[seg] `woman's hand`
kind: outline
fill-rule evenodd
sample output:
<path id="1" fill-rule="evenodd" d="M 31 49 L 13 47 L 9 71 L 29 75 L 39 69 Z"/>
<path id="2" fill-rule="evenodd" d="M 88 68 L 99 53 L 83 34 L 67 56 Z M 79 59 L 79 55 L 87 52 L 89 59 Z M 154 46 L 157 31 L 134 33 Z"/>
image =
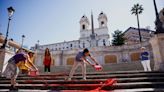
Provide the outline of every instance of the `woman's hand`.
<path id="1" fill-rule="evenodd" d="M 35 67 L 35 70 L 38 71 L 38 68 Z"/>
<path id="2" fill-rule="evenodd" d="M 92 64 L 90 65 L 93 67 L 96 65 Z"/>
<path id="3" fill-rule="evenodd" d="M 32 71 L 34 69 L 30 67 L 29 66 L 28 71 Z"/>

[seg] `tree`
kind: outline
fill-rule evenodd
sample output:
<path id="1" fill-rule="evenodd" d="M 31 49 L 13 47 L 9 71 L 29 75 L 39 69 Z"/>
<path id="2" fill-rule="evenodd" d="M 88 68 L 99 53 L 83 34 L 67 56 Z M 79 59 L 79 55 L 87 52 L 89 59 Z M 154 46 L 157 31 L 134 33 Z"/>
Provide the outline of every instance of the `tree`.
<path id="1" fill-rule="evenodd" d="M 142 5 L 140 5 L 137 3 L 136 5 L 135 3 L 131 10 L 131 14 L 135 14 L 136 17 L 137 15 L 137 19 L 138 29 L 140 42 L 142 42 L 142 39 L 140 29 L 139 18 L 139 14 L 141 14 L 142 13 L 144 9 L 143 9 Z"/>
<path id="2" fill-rule="evenodd" d="M 117 30 L 113 32 L 115 33 L 111 35 L 113 35 L 112 45 L 117 46 L 123 45 L 125 41 L 124 37 L 123 39 L 124 33 L 123 35 L 122 31 Z"/>

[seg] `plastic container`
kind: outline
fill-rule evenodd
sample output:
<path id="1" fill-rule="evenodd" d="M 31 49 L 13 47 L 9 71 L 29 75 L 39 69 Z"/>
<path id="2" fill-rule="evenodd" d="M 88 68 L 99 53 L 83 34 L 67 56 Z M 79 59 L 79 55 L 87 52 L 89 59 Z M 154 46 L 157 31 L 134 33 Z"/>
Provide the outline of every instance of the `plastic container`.
<path id="1" fill-rule="evenodd" d="M 29 71 L 29 76 L 33 76 L 31 77 L 37 76 L 37 71 Z"/>
<path id="2" fill-rule="evenodd" d="M 102 66 L 100 65 L 94 65 L 95 70 L 97 71 L 101 71 L 102 70 Z"/>

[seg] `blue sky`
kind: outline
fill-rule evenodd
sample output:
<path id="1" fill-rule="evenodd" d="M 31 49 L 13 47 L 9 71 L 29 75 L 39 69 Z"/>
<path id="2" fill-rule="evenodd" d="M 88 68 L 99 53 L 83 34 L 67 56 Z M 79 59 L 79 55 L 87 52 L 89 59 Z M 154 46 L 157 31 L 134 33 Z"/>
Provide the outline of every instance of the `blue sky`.
<path id="1" fill-rule="evenodd" d="M 109 34 L 118 29 L 124 31 L 130 26 L 134 27 L 138 27 L 137 26 L 136 16 L 132 15 L 131 14 L 130 10 L 133 5 L 137 3 L 142 4 L 144 8 L 144 9 L 143 13 L 139 16 L 140 20 L 140 25 L 143 29 L 144 28 L 149 25 L 151 29 L 154 29 L 154 25 L 155 15 L 154 11 L 153 0 L 0 0 L 0 32 L 4 34 L 6 33 L 8 20 L 7 9 L 11 5 L 15 10 L 16 11 L 13 16 L 12 19 L 10 26 L 9 38 L 13 38 L 17 42 L 21 43 L 21 36 L 24 35 L 26 36 L 24 43 L 26 45 L 29 47 L 34 45 L 38 41 L 36 40 L 40 40 L 40 44 L 50 44 L 59 42 L 75 40 L 79 39 L 80 33 L 79 35 L 80 27 L 79 22 L 81 17 L 85 14 L 89 19 L 90 20 L 91 9 L 92 10 L 94 17 L 94 27 L 98 27 L 98 23 L 97 18 L 98 18 L 98 14 L 102 11 L 107 14 L 108 20 L 108 22 Z M 158 11 L 162 9 L 164 6 L 164 0 L 156 0 Z"/>

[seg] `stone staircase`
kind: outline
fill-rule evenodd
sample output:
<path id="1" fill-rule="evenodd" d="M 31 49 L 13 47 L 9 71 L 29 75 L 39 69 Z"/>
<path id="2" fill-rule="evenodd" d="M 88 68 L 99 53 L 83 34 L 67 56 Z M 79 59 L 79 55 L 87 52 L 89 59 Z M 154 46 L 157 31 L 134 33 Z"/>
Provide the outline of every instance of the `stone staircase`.
<path id="1" fill-rule="evenodd" d="M 30 92 L 28 91 L 35 92 L 141 92 L 145 91 L 160 92 L 164 91 L 164 72 L 153 71 L 153 72 L 133 71 L 121 71 L 109 72 L 105 71 L 107 72 L 92 72 L 87 73 L 87 80 L 82 80 L 82 78 L 81 74 L 77 73 L 76 73 L 71 81 L 64 80 L 68 77 L 68 73 L 64 73 L 44 74 L 40 74 L 39 76 L 35 77 L 26 76 L 22 75 L 18 76 L 17 81 L 20 84 L 16 87 L 20 88 L 16 91 L 23 92 Z M 12 90 L 9 90 L 10 86 L 10 80 L 3 77 L 0 77 L 0 91 L 10 91 Z M 113 86 L 108 85 L 101 88 L 101 91 L 95 90 L 97 87 L 101 87 L 103 82 L 111 78 L 115 78 L 117 81 L 118 82 L 112 85 Z"/>
<path id="2" fill-rule="evenodd" d="M 117 71 L 133 71 L 137 70 L 138 71 L 143 70 L 143 68 L 141 64 L 141 62 L 137 61 L 136 62 L 132 62 L 120 63 L 114 63 L 106 64 L 102 65 L 103 69 L 103 72 L 114 71 L 112 72 Z M 51 68 L 51 72 L 55 73 L 64 72 L 70 72 L 70 69 L 73 67 L 71 66 L 52 66 Z M 88 65 L 87 68 L 87 72 L 95 72 L 95 69 L 92 67 Z M 38 70 L 43 73 L 44 71 L 44 67 L 42 66 L 36 66 L 40 69 Z M 81 72 L 81 68 L 79 68 L 75 71 L 80 72 Z M 154 65 L 154 62 L 151 62 L 151 67 L 155 66 Z"/>

